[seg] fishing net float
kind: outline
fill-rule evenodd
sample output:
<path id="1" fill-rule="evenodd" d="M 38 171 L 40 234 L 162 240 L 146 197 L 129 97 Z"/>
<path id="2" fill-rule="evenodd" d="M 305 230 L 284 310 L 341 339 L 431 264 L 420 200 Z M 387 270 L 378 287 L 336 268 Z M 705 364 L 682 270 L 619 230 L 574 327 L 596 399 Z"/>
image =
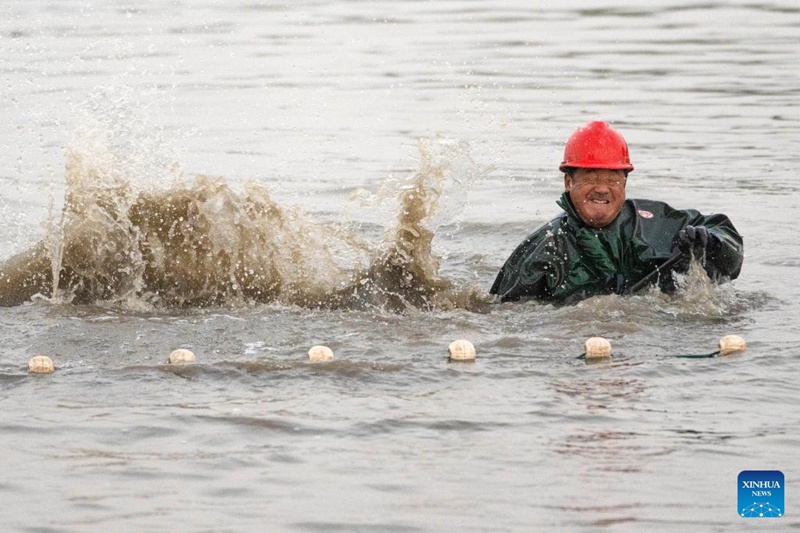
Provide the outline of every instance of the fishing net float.
<path id="1" fill-rule="evenodd" d="M 448 348 L 448 360 L 462 362 L 474 361 L 476 358 L 476 352 L 473 344 L 467 340 L 461 339 L 452 342 Z"/>
<path id="2" fill-rule="evenodd" d="M 333 352 L 329 347 L 322 345 L 317 345 L 308 350 L 308 360 L 311 362 L 325 362 L 334 360 L 334 356 Z"/>
<path id="3" fill-rule="evenodd" d="M 194 353 L 187 349 L 176 349 L 170 353 L 167 363 L 173 365 L 189 363 L 193 363 L 196 361 L 196 357 Z"/>
<path id="4" fill-rule="evenodd" d="M 719 355 L 726 356 L 735 353 L 744 352 L 746 349 L 746 343 L 744 339 L 737 335 L 728 335 L 721 338 L 719 342 Z"/>
<path id="5" fill-rule="evenodd" d="M 591 337 L 585 341 L 585 348 L 584 357 L 588 360 L 593 360 L 610 358 L 612 353 L 610 341 L 602 337 Z"/>
<path id="6" fill-rule="evenodd" d="M 28 363 L 28 372 L 36 374 L 48 374 L 53 373 L 55 369 L 53 362 L 50 357 L 43 355 L 38 355 L 31 358 Z"/>

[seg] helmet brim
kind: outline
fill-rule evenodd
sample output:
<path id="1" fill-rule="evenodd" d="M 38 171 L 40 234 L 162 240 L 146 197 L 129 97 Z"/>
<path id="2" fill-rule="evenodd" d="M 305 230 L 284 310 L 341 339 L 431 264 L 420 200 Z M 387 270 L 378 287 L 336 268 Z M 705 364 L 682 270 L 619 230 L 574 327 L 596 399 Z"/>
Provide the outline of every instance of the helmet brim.
<path id="1" fill-rule="evenodd" d="M 594 169 L 623 170 L 630 172 L 634 170 L 633 164 L 624 164 L 622 163 L 617 165 L 605 163 L 583 163 L 579 164 L 571 163 L 570 164 L 562 163 L 559 167 L 559 171 L 566 172 L 570 169 L 580 169 L 578 168 Z"/>

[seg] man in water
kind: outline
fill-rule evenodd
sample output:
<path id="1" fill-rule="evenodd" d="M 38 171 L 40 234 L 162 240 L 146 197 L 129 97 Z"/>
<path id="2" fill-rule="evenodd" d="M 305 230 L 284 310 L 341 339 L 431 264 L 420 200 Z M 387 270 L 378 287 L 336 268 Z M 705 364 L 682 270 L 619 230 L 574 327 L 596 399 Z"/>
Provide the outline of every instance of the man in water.
<path id="1" fill-rule="evenodd" d="M 506 302 L 528 297 L 553 303 L 568 304 L 599 294 L 624 294 L 649 283 L 657 283 L 662 290 L 668 292 L 675 289 L 672 272 L 687 272 L 692 256 L 701 264 L 711 280 L 719 282 L 738 277 L 743 261 L 743 240 L 727 216 L 720 214 L 705 216 L 694 210 L 677 210 L 662 202 L 626 198 L 627 174 L 633 170 L 626 142 L 622 135 L 604 122 L 595 121 L 579 128 L 568 140 L 559 170 L 564 173 L 565 191 L 557 203 L 565 212 L 534 232 L 517 247 L 501 269 L 490 291 Z"/>

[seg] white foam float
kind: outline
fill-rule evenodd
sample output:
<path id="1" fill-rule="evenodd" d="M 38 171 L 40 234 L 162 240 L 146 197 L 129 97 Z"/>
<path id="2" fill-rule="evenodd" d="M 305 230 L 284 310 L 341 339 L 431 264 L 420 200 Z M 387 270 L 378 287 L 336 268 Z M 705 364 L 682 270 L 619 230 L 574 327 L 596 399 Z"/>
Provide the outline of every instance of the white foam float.
<path id="1" fill-rule="evenodd" d="M 602 337 L 591 337 L 585 341 L 585 359 L 590 360 L 602 359 L 611 357 L 612 350 L 610 342 L 606 339 Z"/>
<path id="2" fill-rule="evenodd" d="M 190 350 L 180 348 L 182 349 L 177 349 L 171 352 L 168 358 L 168 363 L 175 365 L 180 364 L 193 363 L 196 361 L 196 357 L 194 353 Z"/>
<path id="3" fill-rule="evenodd" d="M 725 356 L 736 353 L 744 352 L 746 349 L 746 343 L 744 339 L 737 335 L 726 335 L 719 340 L 719 353 L 721 356 Z"/>
<path id="4" fill-rule="evenodd" d="M 317 345 L 308 350 L 308 360 L 311 362 L 321 362 L 332 361 L 334 357 L 333 351 L 329 347 L 322 345 Z"/>
<path id="5" fill-rule="evenodd" d="M 41 374 L 46 374 L 53 373 L 55 369 L 53 362 L 50 357 L 43 355 L 38 355 L 31 358 L 28 363 L 28 370 L 30 373 Z"/>
<path id="6" fill-rule="evenodd" d="M 474 361 L 476 358 L 476 351 L 473 344 L 469 340 L 459 339 L 451 343 L 448 348 L 448 359 L 451 361 Z"/>

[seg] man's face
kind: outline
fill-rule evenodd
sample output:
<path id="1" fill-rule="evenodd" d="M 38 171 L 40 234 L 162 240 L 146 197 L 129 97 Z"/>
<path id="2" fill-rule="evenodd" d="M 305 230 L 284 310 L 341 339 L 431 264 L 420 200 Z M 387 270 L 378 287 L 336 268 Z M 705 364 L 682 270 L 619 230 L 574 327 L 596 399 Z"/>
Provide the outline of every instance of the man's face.
<path id="1" fill-rule="evenodd" d="M 594 169 L 579 168 L 574 172 L 574 176 L 565 175 L 565 188 L 582 221 L 591 227 L 600 228 L 607 226 L 615 219 L 621 210 L 625 200 L 626 176 L 624 170 Z"/>

